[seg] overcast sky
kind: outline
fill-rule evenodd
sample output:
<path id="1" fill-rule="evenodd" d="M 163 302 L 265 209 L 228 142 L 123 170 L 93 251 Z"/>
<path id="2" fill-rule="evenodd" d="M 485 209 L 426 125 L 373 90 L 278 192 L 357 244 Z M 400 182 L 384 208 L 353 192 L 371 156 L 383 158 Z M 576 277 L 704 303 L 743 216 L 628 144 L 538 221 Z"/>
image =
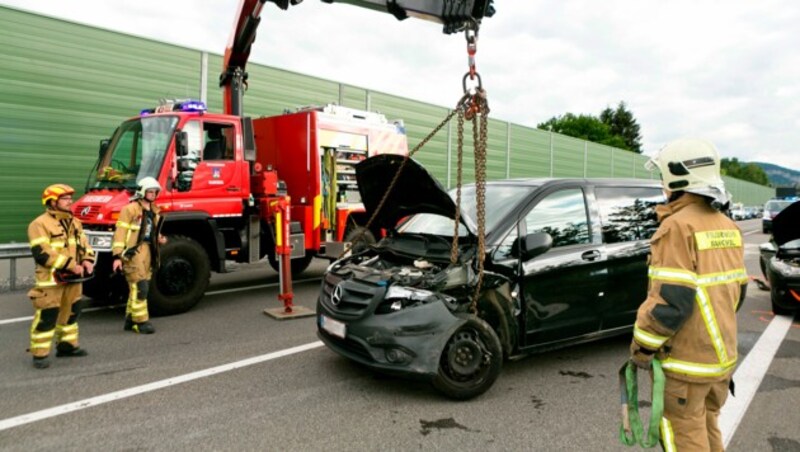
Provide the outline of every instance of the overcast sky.
<path id="1" fill-rule="evenodd" d="M 569 112 L 598 115 L 601 110 L 624 100 L 640 124 L 646 154 L 652 154 L 671 139 L 686 136 L 705 137 L 716 143 L 723 156 L 742 160 L 770 162 L 800 171 L 800 0 L 669 0 L 495 0 L 497 14 L 481 26 L 476 63 L 488 93 L 493 117 L 533 127 L 551 117 Z M 462 94 L 461 79 L 468 68 L 464 35 L 442 35 L 440 25 L 411 19 L 399 23 L 392 16 L 347 5 L 329 5 L 316 0 L 307 0 L 285 12 L 268 3 L 250 61 L 451 107 Z M 238 7 L 239 0 L 0 0 L 0 4 L 219 54 L 224 52 Z"/>

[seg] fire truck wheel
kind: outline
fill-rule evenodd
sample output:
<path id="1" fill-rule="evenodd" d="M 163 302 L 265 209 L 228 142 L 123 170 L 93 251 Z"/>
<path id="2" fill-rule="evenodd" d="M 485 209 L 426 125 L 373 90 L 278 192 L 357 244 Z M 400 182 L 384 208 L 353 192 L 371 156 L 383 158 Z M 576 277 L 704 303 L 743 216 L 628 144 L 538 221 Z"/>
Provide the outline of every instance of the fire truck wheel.
<path id="1" fill-rule="evenodd" d="M 376 243 L 376 239 L 371 231 L 362 226 L 354 226 L 356 227 L 349 226 L 346 234 L 345 235 L 344 242 L 352 242 L 351 252 L 354 254 L 367 249 L 369 245 Z"/>
<path id="2" fill-rule="evenodd" d="M 300 274 L 305 271 L 312 262 L 313 256 L 307 253 L 305 257 L 299 258 L 291 259 L 291 272 L 293 277 Z M 268 259 L 270 266 L 277 272 L 279 272 L 279 263 L 272 254 L 268 254 Z"/>
<path id="3" fill-rule="evenodd" d="M 208 286 L 210 277 L 210 264 L 208 256 L 203 248 L 196 240 L 183 236 L 171 236 L 161 250 L 160 266 L 153 279 L 148 300 L 148 306 L 150 313 L 157 316 L 170 315 L 186 312 L 199 302 Z"/>

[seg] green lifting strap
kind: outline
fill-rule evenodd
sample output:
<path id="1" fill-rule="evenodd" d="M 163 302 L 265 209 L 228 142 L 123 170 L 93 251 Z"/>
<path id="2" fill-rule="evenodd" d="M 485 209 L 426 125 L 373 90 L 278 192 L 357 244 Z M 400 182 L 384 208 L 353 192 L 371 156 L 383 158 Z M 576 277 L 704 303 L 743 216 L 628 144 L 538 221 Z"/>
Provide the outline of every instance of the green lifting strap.
<path id="1" fill-rule="evenodd" d="M 665 379 L 659 359 L 652 359 L 653 382 L 652 407 L 648 431 L 645 435 L 639 412 L 637 372 L 637 366 L 632 362 L 628 361 L 620 368 L 619 377 L 622 411 L 622 422 L 620 428 L 620 441 L 627 446 L 632 446 L 638 443 L 642 448 L 651 448 L 659 443 L 659 428 L 663 413 L 663 399 Z"/>

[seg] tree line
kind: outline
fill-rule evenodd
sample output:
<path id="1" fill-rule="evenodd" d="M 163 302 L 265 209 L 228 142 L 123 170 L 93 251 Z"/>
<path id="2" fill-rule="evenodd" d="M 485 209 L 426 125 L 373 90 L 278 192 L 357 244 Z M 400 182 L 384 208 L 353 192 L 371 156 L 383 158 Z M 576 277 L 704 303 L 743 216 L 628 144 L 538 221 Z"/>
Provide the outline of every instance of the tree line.
<path id="1" fill-rule="evenodd" d="M 564 115 L 552 117 L 544 122 L 537 124 L 537 128 L 585 140 L 626 150 L 640 154 L 643 152 L 640 127 L 634 115 L 627 107 L 623 100 L 615 108 L 607 107 L 598 115 L 565 113 Z M 740 162 L 737 158 L 722 158 L 721 163 L 721 173 L 728 176 L 762 185 L 769 186 L 769 179 L 763 168 L 753 163 Z"/>

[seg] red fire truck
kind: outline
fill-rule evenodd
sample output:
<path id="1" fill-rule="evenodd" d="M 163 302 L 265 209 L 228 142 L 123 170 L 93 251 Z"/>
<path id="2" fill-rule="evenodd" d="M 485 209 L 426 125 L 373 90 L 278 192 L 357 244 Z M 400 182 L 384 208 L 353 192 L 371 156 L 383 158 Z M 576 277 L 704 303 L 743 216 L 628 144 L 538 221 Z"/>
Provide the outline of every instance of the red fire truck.
<path id="1" fill-rule="evenodd" d="M 209 113 L 202 102 L 190 100 L 164 101 L 123 122 L 109 139 L 101 142 L 98 160 L 87 182 L 86 193 L 74 206 L 74 212 L 82 222 L 99 259 L 95 278 L 85 284 L 85 293 L 95 298 L 112 299 L 124 297 L 125 285 L 121 278 L 112 278 L 110 250 L 114 224 L 140 179 L 152 175 L 164 188 L 156 201 L 164 214 L 163 232 L 168 236 L 148 301 L 152 314 L 175 314 L 188 310 L 201 299 L 209 281 L 211 271 L 226 272 L 226 261 L 255 262 L 266 256 L 276 270 L 282 257 L 283 281 L 304 270 L 315 256 L 336 259 L 344 249 L 344 242 L 358 235 L 370 240 L 379 231 L 360 232 L 367 221 L 360 201 L 353 168 L 362 159 L 381 153 L 407 154 L 408 148 L 402 121 L 389 121 L 382 115 L 332 105 L 300 109 L 293 113 L 253 119 L 242 115 L 242 101 L 246 74 L 244 70 L 266 0 L 243 0 L 224 60 L 220 83 L 223 90 L 224 114 Z M 445 33 L 458 31 L 493 13 L 491 0 L 348 0 L 344 2 L 389 12 L 401 19 L 409 15 L 432 19 L 444 24 Z M 286 10 L 290 0 L 269 0 Z"/>

